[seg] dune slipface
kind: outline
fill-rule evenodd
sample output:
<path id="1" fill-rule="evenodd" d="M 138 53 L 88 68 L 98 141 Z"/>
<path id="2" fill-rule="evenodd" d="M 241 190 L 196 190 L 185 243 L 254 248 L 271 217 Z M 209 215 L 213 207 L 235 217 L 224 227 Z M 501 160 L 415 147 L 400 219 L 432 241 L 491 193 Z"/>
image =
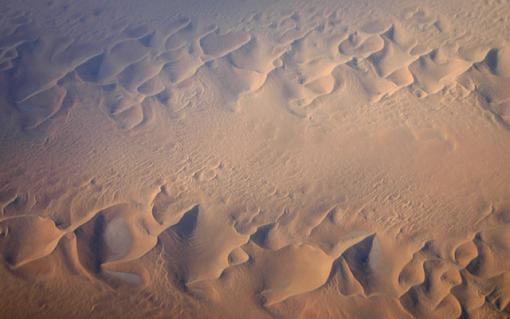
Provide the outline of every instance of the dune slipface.
<path id="1" fill-rule="evenodd" d="M 510 308 L 510 0 L 394 0 L 240 1 L 158 0 L 68 1 L 2 0 L 0 16 L 0 318 L 509 318 Z"/>

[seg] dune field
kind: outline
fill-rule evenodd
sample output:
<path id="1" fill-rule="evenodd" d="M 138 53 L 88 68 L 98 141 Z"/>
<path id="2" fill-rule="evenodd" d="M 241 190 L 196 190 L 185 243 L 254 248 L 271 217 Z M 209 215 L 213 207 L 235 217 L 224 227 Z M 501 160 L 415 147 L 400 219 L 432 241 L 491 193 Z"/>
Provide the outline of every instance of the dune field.
<path id="1" fill-rule="evenodd" d="M 109 0 L 0 0 L 0 319 L 37 318 L 133 318 L 310 319 L 510 318 L 510 0 Z"/>

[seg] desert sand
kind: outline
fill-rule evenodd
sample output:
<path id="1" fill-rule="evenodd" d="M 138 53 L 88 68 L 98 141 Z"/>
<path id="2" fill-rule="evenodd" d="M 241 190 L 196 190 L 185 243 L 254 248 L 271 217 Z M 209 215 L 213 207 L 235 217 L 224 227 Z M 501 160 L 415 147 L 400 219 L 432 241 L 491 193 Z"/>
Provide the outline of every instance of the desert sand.
<path id="1" fill-rule="evenodd" d="M 510 0 L 229 0 L 221 1 L 177 0 L 86 0 L 1 0 L 0 9 L 0 319 L 37 318 L 321 318 L 510 318 Z"/>

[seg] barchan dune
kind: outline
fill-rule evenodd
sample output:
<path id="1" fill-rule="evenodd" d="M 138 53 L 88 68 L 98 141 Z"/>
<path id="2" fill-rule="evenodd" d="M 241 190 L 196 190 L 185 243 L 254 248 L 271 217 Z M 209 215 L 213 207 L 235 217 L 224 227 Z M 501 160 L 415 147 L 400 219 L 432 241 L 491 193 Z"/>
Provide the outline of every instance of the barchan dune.
<path id="1" fill-rule="evenodd" d="M 0 318 L 254 318 L 510 318 L 510 0 L 256 0 L 154 0 L 70 1 L 0 0 Z"/>

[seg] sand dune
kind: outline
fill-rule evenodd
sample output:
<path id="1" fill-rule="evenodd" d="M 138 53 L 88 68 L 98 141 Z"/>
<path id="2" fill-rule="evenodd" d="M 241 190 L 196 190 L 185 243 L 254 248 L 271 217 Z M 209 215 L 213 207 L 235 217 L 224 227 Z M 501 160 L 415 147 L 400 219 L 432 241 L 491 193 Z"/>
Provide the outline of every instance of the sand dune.
<path id="1" fill-rule="evenodd" d="M 508 186 L 510 178 L 510 4 L 509 0 L 465 1 L 410 0 L 358 1 L 162 1 L 4 1 L 0 15 L 0 318 L 508 318 L 510 314 L 510 206 Z"/>

